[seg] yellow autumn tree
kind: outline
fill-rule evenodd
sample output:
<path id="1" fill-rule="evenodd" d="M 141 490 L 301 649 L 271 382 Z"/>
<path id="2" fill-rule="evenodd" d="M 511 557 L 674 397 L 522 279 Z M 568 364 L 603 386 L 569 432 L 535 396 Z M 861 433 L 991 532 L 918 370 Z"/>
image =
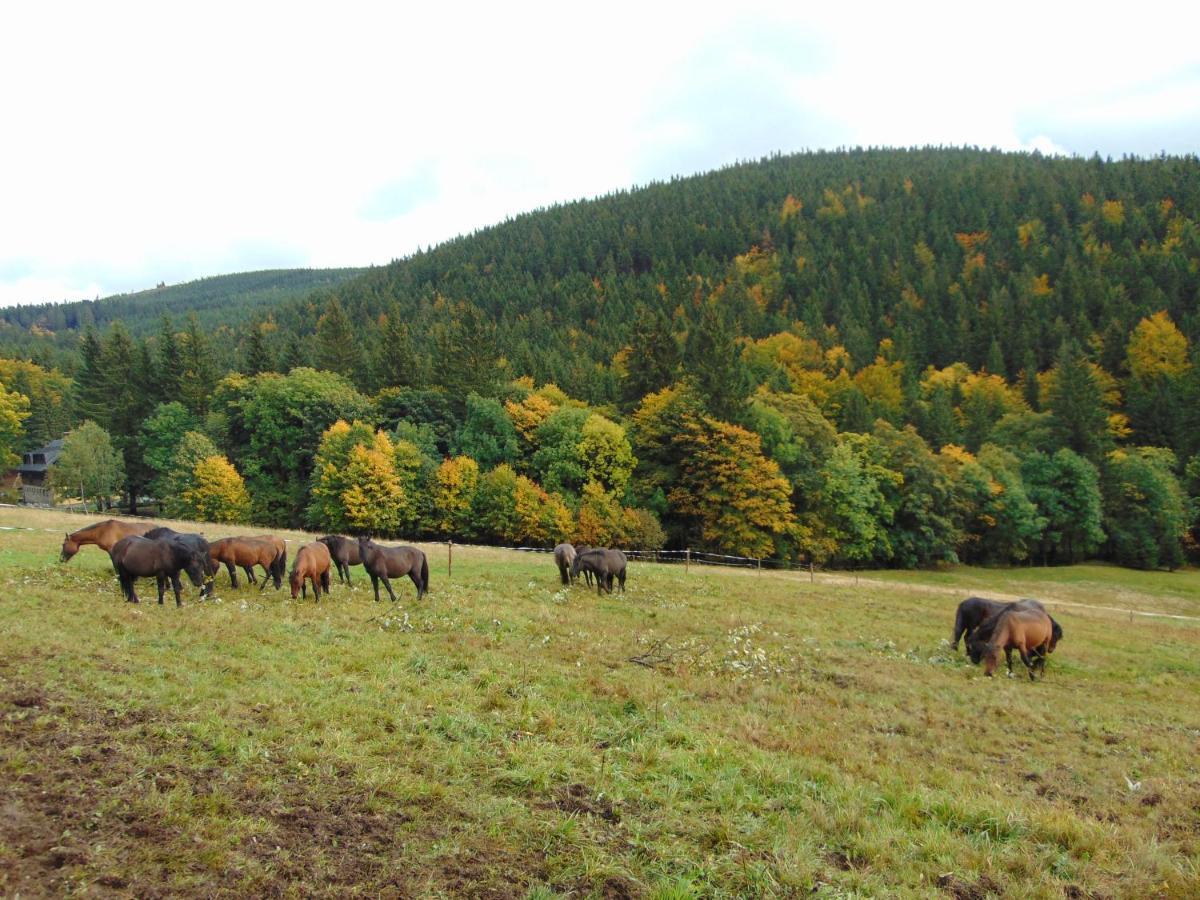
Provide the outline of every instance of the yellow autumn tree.
<path id="1" fill-rule="evenodd" d="M 445 537 L 471 536 L 471 509 L 480 474 L 478 465 L 475 460 L 466 455 L 443 460 L 434 475 L 432 520 L 435 528 Z"/>
<path id="2" fill-rule="evenodd" d="M 232 524 L 248 522 L 250 512 L 250 498 L 241 475 L 223 455 L 213 455 L 200 460 L 193 469 L 191 486 L 181 494 L 182 513 L 185 518 L 209 522 Z"/>
<path id="3" fill-rule="evenodd" d="M 1135 328 L 1127 347 L 1127 359 L 1130 373 L 1134 378 L 1147 383 L 1159 377 L 1177 378 L 1185 373 L 1189 367 L 1187 338 L 1179 330 L 1165 311 L 1160 311 L 1147 318 L 1143 318 Z"/>
<path id="4" fill-rule="evenodd" d="M 350 532 L 385 535 L 396 533 L 401 523 L 401 508 L 406 498 L 395 464 L 393 443 L 384 431 L 376 433 L 370 446 L 360 444 L 351 448 L 344 474 L 345 486 L 340 493 L 341 517 Z"/>

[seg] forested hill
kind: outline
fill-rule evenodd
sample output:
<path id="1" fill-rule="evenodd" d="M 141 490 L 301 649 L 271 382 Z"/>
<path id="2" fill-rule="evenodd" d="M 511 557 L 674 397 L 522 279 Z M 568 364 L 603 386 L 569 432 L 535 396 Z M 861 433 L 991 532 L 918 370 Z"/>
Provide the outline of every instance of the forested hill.
<path id="1" fill-rule="evenodd" d="M 617 398 L 619 380 L 610 369 L 614 357 L 649 316 L 662 311 L 676 337 L 684 337 L 708 298 L 715 298 L 730 333 L 755 339 L 803 326 L 825 348 L 844 345 L 855 367 L 871 363 L 885 337 L 910 374 L 958 361 L 1008 376 L 1050 366 L 1065 337 L 1094 348 L 1112 373 L 1119 374 L 1129 333 L 1142 317 L 1164 310 L 1193 342 L 1200 336 L 1197 290 L 1200 285 L 1200 162 L 1196 157 L 1114 161 L 1054 158 L 973 150 L 922 149 L 796 154 L 534 212 L 365 274 L 336 291 L 357 332 L 396 302 L 429 372 L 453 370 L 454 359 L 441 359 L 430 337 L 462 314 L 455 304 L 466 301 L 497 325 L 496 346 L 512 370 L 595 401 Z M 379 384 L 404 376 L 371 358 L 371 328 L 338 366 Z M 313 332 L 326 307 L 321 298 L 283 316 L 291 329 Z"/>
<path id="2" fill-rule="evenodd" d="M 74 349 L 81 332 L 91 325 L 102 329 L 120 319 L 134 336 L 144 336 L 159 331 L 163 314 L 181 321 L 190 313 L 195 313 L 202 328 L 209 329 L 223 323 L 236 324 L 264 314 L 267 309 L 322 288 L 331 288 L 363 273 L 363 269 L 292 269 L 260 271 L 209 277 L 178 285 L 165 286 L 88 301 L 37 304 L 0 308 L 0 343 L 9 350 L 47 345 Z"/>
<path id="3" fill-rule="evenodd" d="M 1196 156 L 1107 161 L 957 149 L 828 152 L 783 156 L 531 213 L 296 298 L 240 304 L 244 321 L 212 328 L 216 307 L 187 316 L 85 329 L 67 358 L 62 337 L 11 326 L 0 335 L 20 334 L 19 360 L 0 360 L 1 449 L 33 447 L 88 419 L 63 450 L 115 442 L 126 495 L 157 495 L 179 516 L 370 533 L 551 545 L 566 538 L 602 546 L 695 548 L 748 556 L 911 567 L 950 560 L 1072 562 L 1097 553 L 1130 565 L 1171 567 L 1200 552 L 1200 163 Z"/>

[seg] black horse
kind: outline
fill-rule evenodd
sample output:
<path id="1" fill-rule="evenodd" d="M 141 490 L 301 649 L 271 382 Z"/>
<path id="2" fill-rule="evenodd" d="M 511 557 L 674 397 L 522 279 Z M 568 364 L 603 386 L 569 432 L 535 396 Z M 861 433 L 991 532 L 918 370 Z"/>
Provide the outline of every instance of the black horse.
<path id="1" fill-rule="evenodd" d="M 998 603 L 994 601 L 982 601 L 996 604 L 1000 608 L 975 626 L 965 644 L 968 656 L 974 664 L 978 664 L 986 653 L 986 647 L 993 638 L 1005 615 L 1012 611 L 1030 609 L 1045 612 L 1043 605 L 1037 600 L 1023 599 L 1012 603 Z M 1047 652 L 1053 652 L 1063 635 L 1063 630 L 1060 624 L 1047 613 L 1051 626 L 1051 638 Z M 1009 670 L 1011 673 L 1011 651 L 1006 649 Z M 968 598 L 976 601 L 983 598 Z M 1041 654 L 1035 653 L 1035 658 Z"/>
<path id="2" fill-rule="evenodd" d="M 393 603 L 396 598 L 389 579 L 395 577 L 409 576 L 416 587 L 418 602 L 429 588 L 429 575 L 428 564 L 425 554 L 420 549 L 409 546 L 390 547 L 376 544 L 366 537 L 359 537 L 358 542 L 362 563 L 372 581 L 376 601 L 379 601 L 379 583 L 381 579 Z"/>
<path id="3" fill-rule="evenodd" d="M 171 538 L 149 539 L 139 536 L 127 536 L 116 543 L 109 554 L 127 602 L 139 603 L 134 587 L 135 578 L 156 576 L 159 605 L 163 603 L 166 584 L 169 578 L 173 588 L 177 606 L 181 606 L 182 587 L 178 572 L 185 571 L 194 585 L 202 589 L 209 574 L 210 558 L 206 552 L 199 552 L 186 542 Z"/>
<path id="4" fill-rule="evenodd" d="M 571 571 L 572 578 L 577 578 L 580 572 L 590 572 L 596 576 L 597 594 L 602 593 L 605 589 L 609 593 L 613 593 L 613 584 L 614 576 L 618 580 L 622 594 L 625 590 L 627 559 L 624 553 L 619 550 L 600 548 L 592 548 L 578 554 L 572 564 Z"/>
<path id="5" fill-rule="evenodd" d="M 220 567 L 218 563 L 211 558 L 211 548 L 209 543 L 202 535 L 195 533 L 181 533 L 165 526 L 159 526 L 146 532 L 143 536 L 152 540 L 170 539 L 179 541 L 190 548 L 195 552 L 207 558 L 206 571 L 210 578 L 215 577 Z"/>
<path id="6" fill-rule="evenodd" d="M 333 563 L 339 575 L 339 580 L 348 585 L 351 584 L 350 565 L 361 565 L 363 561 L 361 555 L 358 541 L 347 537 L 336 535 L 328 535 L 317 539 L 328 548 Z"/>

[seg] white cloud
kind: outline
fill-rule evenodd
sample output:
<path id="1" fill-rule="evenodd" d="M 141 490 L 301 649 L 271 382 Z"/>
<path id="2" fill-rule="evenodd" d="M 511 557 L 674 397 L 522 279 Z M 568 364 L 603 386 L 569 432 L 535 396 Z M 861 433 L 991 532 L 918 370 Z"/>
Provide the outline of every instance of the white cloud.
<path id="1" fill-rule="evenodd" d="M 210 3 L 187 10 L 161 4 L 118 3 L 15 7 L 0 38 L 0 79 L 21 88 L 0 94 L 6 140 L 0 153 L 0 304 L 90 296 L 248 268 L 377 264 L 536 207 L 782 150 L 846 145 L 972 144 L 1059 153 L 1122 152 L 1121 146 L 1084 146 L 1094 140 L 1118 141 L 1127 122 L 1174 153 L 1195 150 L 1181 116 L 1200 121 L 1195 13 L 1182 3 L 1114 21 L 1096 6 L 1019 3 L 989 8 L 872 4 L 838 7 L 759 3 L 749 6 L 622 4 L 577 9 L 565 4 L 437 6 L 413 12 L 385 6 Z"/>

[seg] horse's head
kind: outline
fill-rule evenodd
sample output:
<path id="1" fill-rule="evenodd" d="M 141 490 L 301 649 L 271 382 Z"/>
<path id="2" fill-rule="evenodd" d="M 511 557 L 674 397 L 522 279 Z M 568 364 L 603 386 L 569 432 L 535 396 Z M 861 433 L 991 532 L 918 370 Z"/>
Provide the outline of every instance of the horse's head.
<path id="1" fill-rule="evenodd" d="M 61 561 L 65 562 L 72 558 L 80 549 L 80 545 L 66 533 L 61 550 Z"/>
<path id="2" fill-rule="evenodd" d="M 966 648 L 968 656 L 973 664 L 979 664 L 987 651 L 988 647 L 984 641 L 966 641 Z"/>
<path id="3" fill-rule="evenodd" d="M 300 595 L 304 579 L 300 572 L 298 567 L 293 567 L 289 575 L 290 595 L 293 600 L 297 599 Z"/>

